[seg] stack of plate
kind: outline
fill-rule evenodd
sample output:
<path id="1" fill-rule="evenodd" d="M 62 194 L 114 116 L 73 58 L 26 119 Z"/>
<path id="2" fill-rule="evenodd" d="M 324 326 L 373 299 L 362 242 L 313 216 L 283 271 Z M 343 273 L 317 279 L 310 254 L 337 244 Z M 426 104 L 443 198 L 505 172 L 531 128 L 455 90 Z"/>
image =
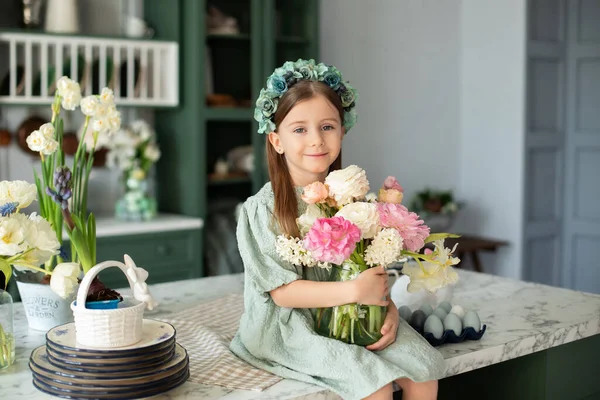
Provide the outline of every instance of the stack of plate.
<path id="1" fill-rule="evenodd" d="M 33 374 L 33 385 L 43 392 L 60 397 L 86 399 L 131 399 L 152 396 L 172 389 L 182 384 L 189 376 L 189 360 L 186 350 L 176 342 L 174 326 L 161 321 L 144 319 L 142 340 L 135 345 L 112 349 L 98 349 L 78 344 L 75 337 L 75 324 L 71 323 L 52 328 L 46 335 L 46 345 L 34 349 L 31 355 L 29 366 Z"/>

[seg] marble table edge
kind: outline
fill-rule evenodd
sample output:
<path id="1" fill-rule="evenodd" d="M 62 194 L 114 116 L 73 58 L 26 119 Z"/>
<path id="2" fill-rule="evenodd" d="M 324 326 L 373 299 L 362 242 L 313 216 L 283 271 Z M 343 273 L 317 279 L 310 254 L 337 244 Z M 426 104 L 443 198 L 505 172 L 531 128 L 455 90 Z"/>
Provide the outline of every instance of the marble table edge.
<path id="1" fill-rule="evenodd" d="M 558 329 L 554 331 L 541 331 L 537 334 L 517 339 L 491 347 L 488 347 L 465 354 L 460 354 L 446 358 L 446 373 L 445 377 L 449 377 L 467 372 L 520 357 L 532 354 L 565 344 L 590 337 L 600 334 L 600 318 L 595 318 L 585 322 L 575 325 Z"/>

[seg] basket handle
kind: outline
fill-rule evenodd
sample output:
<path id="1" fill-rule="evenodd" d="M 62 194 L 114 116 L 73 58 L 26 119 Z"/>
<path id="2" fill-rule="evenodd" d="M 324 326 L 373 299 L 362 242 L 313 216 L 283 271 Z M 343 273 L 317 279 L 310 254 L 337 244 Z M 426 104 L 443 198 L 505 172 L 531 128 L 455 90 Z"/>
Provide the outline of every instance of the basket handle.
<path id="1" fill-rule="evenodd" d="M 112 267 L 118 267 L 125 275 L 128 281 L 134 296 L 138 300 L 146 303 L 148 309 L 152 310 L 157 304 L 149 293 L 145 281 L 148 275 L 147 271 L 142 268 L 137 267 L 131 258 L 125 254 L 125 264 L 117 261 L 105 261 L 97 264 L 86 273 L 80 284 L 77 295 L 77 302 L 75 306 L 78 309 L 86 309 L 85 302 L 92 280 L 104 269 Z"/>

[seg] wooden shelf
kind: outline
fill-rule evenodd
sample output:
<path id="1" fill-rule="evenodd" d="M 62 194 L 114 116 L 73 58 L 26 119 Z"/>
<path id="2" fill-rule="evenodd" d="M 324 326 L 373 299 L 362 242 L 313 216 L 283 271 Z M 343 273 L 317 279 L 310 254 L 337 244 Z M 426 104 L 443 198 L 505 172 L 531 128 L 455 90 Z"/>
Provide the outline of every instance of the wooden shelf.
<path id="1" fill-rule="evenodd" d="M 232 185 L 235 184 L 251 183 L 252 179 L 250 175 L 241 173 L 231 173 L 229 174 L 220 176 L 213 174 L 209 174 L 208 179 L 208 184 L 212 186 Z"/>
<path id="2" fill-rule="evenodd" d="M 205 119 L 213 121 L 253 121 L 253 117 L 254 109 L 248 108 L 222 107 L 223 108 L 215 107 L 206 108 L 205 115 Z"/>

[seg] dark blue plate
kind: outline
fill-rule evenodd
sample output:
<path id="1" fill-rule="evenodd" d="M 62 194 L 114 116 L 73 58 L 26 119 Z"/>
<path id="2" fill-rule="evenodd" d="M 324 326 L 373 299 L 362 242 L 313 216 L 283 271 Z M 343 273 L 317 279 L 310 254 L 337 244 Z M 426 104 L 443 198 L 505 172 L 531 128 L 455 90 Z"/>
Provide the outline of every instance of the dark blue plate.
<path id="1" fill-rule="evenodd" d="M 482 337 L 486 330 L 486 325 L 484 324 L 479 332 L 475 331 L 472 327 L 465 328 L 462 332 L 460 336 L 458 336 L 451 330 L 446 330 L 440 339 L 436 339 L 431 333 L 422 333 L 423 337 L 433 346 L 437 346 L 441 345 L 445 343 L 457 343 L 462 342 L 466 340 L 478 340 Z"/>

